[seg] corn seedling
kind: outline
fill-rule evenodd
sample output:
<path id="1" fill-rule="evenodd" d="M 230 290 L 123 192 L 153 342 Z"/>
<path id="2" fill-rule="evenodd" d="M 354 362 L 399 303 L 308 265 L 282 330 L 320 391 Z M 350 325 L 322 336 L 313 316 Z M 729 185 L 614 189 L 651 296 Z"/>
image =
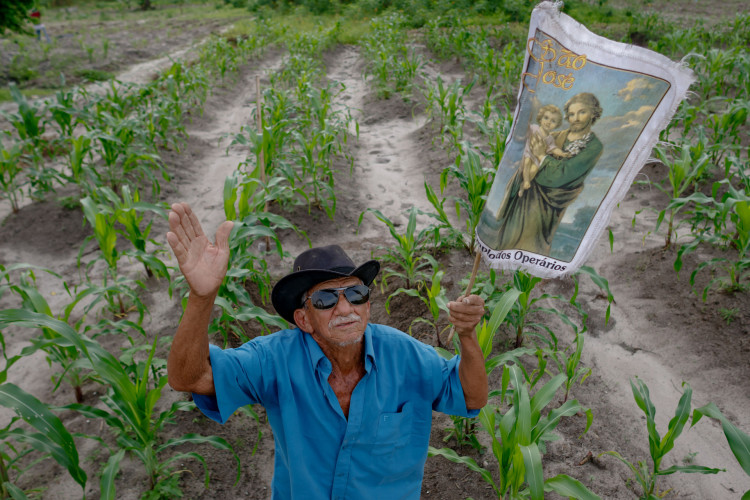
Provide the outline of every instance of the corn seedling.
<path id="1" fill-rule="evenodd" d="M 94 234 L 86 239 L 79 252 L 78 259 L 78 265 L 80 266 L 83 252 L 91 238 L 97 241 L 100 251 L 100 258 L 106 262 L 107 268 L 103 276 L 103 281 L 101 286 L 90 283 L 87 286 L 87 293 L 95 297 L 94 302 L 88 306 L 90 308 L 102 299 L 106 300 L 109 309 L 122 317 L 126 316 L 130 311 L 126 306 L 123 297 L 129 298 L 139 315 L 139 325 L 147 309 L 134 289 L 134 285 L 143 287 L 142 282 L 118 275 L 118 264 L 122 253 L 117 250 L 116 246 L 118 233 L 115 224 L 117 220 L 117 215 L 111 207 L 97 203 L 91 196 L 81 200 L 85 220 L 92 226 Z M 87 276 L 90 268 L 96 260 L 88 262 L 86 269 Z M 153 260 L 147 260 L 153 265 Z"/>
<path id="2" fill-rule="evenodd" d="M 101 418 L 115 435 L 118 451 L 112 453 L 103 471 L 100 483 L 103 498 L 116 499 L 114 480 L 125 454 L 130 453 L 142 461 L 150 481 L 149 485 L 152 490 L 161 482 L 173 474 L 172 467 L 176 461 L 192 458 L 206 464 L 203 458 L 198 452 L 183 452 L 160 461 L 161 456 L 173 447 L 183 444 L 209 444 L 215 448 L 230 451 L 237 462 L 237 478 L 240 474 L 239 459 L 230 444 L 220 437 L 189 434 L 161 443 L 158 437 L 166 425 L 172 422 L 176 412 L 194 407 L 193 403 L 185 401 L 174 402 L 167 410 L 157 411 L 156 405 L 167 382 L 163 369 L 165 362 L 154 357 L 157 340 L 148 348 L 148 357 L 145 361 L 136 362 L 126 354 L 124 360 L 129 362 L 125 364 L 113 356 L 95 341 L 79 334 L 66 323 L 41 314 L 15 310 L 0 311 L 0 328 L 11 325 L 35 328 L 51 328 L 61 337 L 57 340 L 58 344 L 76 348 L 86 360 L 84 367 L 89 369 L 108 387 L 107 394 L 101 397 L 104 409 L 80 404 L 66 405 L 63 409 L 74 410 L 89 418 Z M 206 485 L 209 479 L 206 468 Z"/>
<path id="3" fill-rule="evenodd" d="M 3 198 L 7 199 L 10 203 L 13 213 L 19 212 L 19 200 L 23 198 L 23 190 L 26 184 L 26 180 L 22 176 L 22 164 L 24 156 L 22 143 L 12 143 L 7 150 L 3 145 L 0 149 L 0 188 L 2 191 Z"/>
<path id="4" fill-rule="evenodd" d="M 425 282 L 429 276 L 425 271 L 426 266 L 433 266 L 434 260 L 427 251 L 427 245 L 432 228 L 428 227 L 417 232 L 416 228 L 417 208 L 412 206 L 409 212 L 408 222 L 404 233 L 400 234 L 393 222 L 378 210 L 369 208 L 360 214 L 357 227 L 361 225 L 365 214 L 369 212 L 388 227 L 390 233 L 397 244 L 393 247 L 378 247 L 387 252 L 381 257 L 381 261 L 395 267 L 386 267 L 382 279 L 384 284 L 389 277 L 399 277 L 404 283 L 406 288 L 414 288 Z"/>
<path id="5" fill-rule="evenodd" d="M 133 250 L 125 253 L 143 263 L 148 276 L 170 277 L 166 264 L 159 259 L 157 251 L 147 251 L 146 244 L 153 244 L 159 249 L 162 245 L 149 237 L 152 221 L 147 224 L 142 228 L 144 220 L 144 212 L 150 212 L 166 220 L 168 216 L 164 206 L 140 201 L 140 195 L 137 189 L 133 190 L 132 194 L 129 186 L 125 185 L 122 189 L 122 198 L 114 193 L 110 188 L 104 187 L 98 189 L 95 194 L 101 201 L 108 204 L 112 211 L 116 220 L 123 229 L 118 232 L 133 244 Z M 103 210 L 101 203 L 98 210 Z"/>
<path id="6" fill-rule="evenodd" d="M 662 438 L 656 428 L 655 417 L 656 410 L 650 399 L 648 388 L 642 380 L 630 381 L 633 394 L 638 407 L 645 413 L 649 439 L 649 449 L 652 463 L 650 467 L 646 461 L 638 461 L 636 465 L 630 462 L 615 451 L 610 451 L 600 454 L 613 456 L 628 466 L 641 489 L 640 498 L 644 500 L 658 499 L 663 496 L 659 491 L 657 483 L 659 476 L 669 475 L 678 472 L 688 473 L 715 474 L 724 470 L 695 465 L 674 465 L 665 469 L 661 469 L 661 463 L 666 454 L 672 450 L 675 441 L 681 434 L 690 415 L 692 390 L 688 384 L 683 383 L 684 390 L 679 402 L 674 417 L 669 421 L 667 433 Z"/>
<path id="7" fill-rule="evenodd" d="M 438 348 L 443 346 L 440 336 L 441 332 L 449 328 L 449 326 L 445 326 L 441 331 L 438 321 L 441 311 L 449 313 L 447 305 L 448 301 L 445 291 L 441 286 L 441 282 L 444 272 L 438 269 L 439 264 L 432 256 L 426 255 L 425 257 L 431 263 L 433 271 L 429 286 L 426 279 L 420 289 L 411 289 L 399 288 L 387 298 L 385 305 L 386 312 L 390 315 L 390 302 L 392 298 L 403 293 L 410 296 L 419 298 L 427 307 L 432 317 L 432 320 L 422 317 L 418 317 L 413 320 L 409 328 L 410 335 L 412 335 L 412 327 L 417 323 L 424 323 L 432 327 L 435 333 Z"/>
<path id="8" fill-rule="evenodd" d="M 51 116 L 58 129 L 60 135 L 60 139 L 65 140 L 72 137 L 74 129 L 78 122 L 78 110 L 76 107 L 75 102 L 77 91 L 64 89 L 65 85 L 65 81 L 64 76 L 61 76 L 61 83 L 62 89 L 55 93 L 55 100 L 50 102 L 47 106 L 46 110 Z"/>
<path id="9" fill-rule="evenodd" d="M 457 157 L 455 163 L 443 170 L 440 179 L 441 194 L 445 191 L 450 176 L 456 179 L 467 197 L 452 197 L 455 203 L 456 217 L 460 219 L 462 209 L 465 214 L 466 220 L 466 229 L 464 233 L 464 243 L 467 249 L 474 249 L 476 227 L 478 223 L 494 178 L 494 169 L 483 166 L 482 156 L 468 144 L 464 143 L 460 149 L 461 154 Z"/>
<path id="10" fill-rule="evenodd" d="M 662 147 L 656 147 L 655 151 L 658 158 L 668 169 L 668 184 L 664 185 L 655 182 L 651 184 L 664 193 L 672 200 L 679 198 L 689 189 L 694 189 L 698 180 L 702 177 L 709 164 L 709 158 L 704 152 L 694 152 L 689 143 L 684 143 L 676 153 L 671 153 Z M 670 247 L 675 230 L 675 218 L 678 210 L 666 208 L 659 212 L 655 230 L 657 231 L 666 216 L 668 221 L 667 233 L 665 239 L 665 248 Z"/>
<path id="11" fill-rule="evenodd" d="M 468 114 L 464 99 L 470 92 L 476 82 L 476 78 L 466 86 L 461 86 L 461 80 L 455 80 L 451 85 L 447 85 L 439 75 L 436 80 L 436 85 L 427 84 L 427 93 L 428 103 L 427 114 L 432 117 L 438 112 L 440 123 L 441 141 L 445 140 L 446 133 L 450 138 L 450 146 L 459 150 L 459 144 L 463 137 L 463 126 Z"/>
<path id="12" fill-rule="evenodd" d="M 260 241 L 274 241 L 279 258 L 283 256 L 281 243 L 276 234 L 276 230 L 287 229 L 299 230 L 283 217 L 274 214 L 261 212 L 248 214 L 244 219 L 236 220 L 229 239 L 230 257 L 227 273 L 219 289 L 215 303 L 221 310 L 220 315 L 212 321 L 208 328 L 209 334 L 219 334 L 223 337 L 225 345 L 229 343 L 229 334 L 244 343 L 250 339 L 242 324 L 251 321 L 259 323 L 268 332 L 272 326 L 282 329 L 288 326 L 284 320 L 278 316 L 267 312 L 253 302 L 248 289 L 249 285 L 255 287 L 264 302 L 270 297 L 271 280 L 266 261 L 253 254 L 253 246 Z"/>
<path id="13" fill-rule="evenodd" d="M 32 395 L 12 383 L 2 382 L 0 386 L 0 405 L 13 410 L 15 414 L 8 425 L 0 429 L 0 498 L 27 499 L 26 493 L 17 485 L 20 476 L 28 469 L 21 464 L 21 459 L 34 450 L 42 454 L 42 458 L 52 458 L 62 467 L 67 470 L 70 475 L 81 487 L 84 493 L 88 476 L 80 466 L 79 457 L 73 437 L 60 420 L 47 406 Z M 16 425 L 20 420 L 30 425 L 31 429 Z M 28 445 L 27 449 L 18 447 L 13 442 Z"/>
<path id="14" fill-rule="evenodd" d="M 688 197 L 674 200 L 670 206 L 678 209 L 688 206 L 689 220 L 692 226 L 692 240 L 679 248 L 674 268 L 678 272 L 682 269 L 684 256 L 695 251 L 700 244 L 709 244 L 732 253 L 733 257 L 718 257 L 702 261 L 691 274 L 690 281 L 691 286 L 695 286 L 696 274 L 705 269 L 723 269 L 725 274 L 713 277 L 703 290 L 702 297 L 705 302 L 709 290 L 715 286 L 729 292 L 743 291 L 746 286 L 742 281 L 747 277 L 750 263 L 750 197 L 745 192 L 735 189 L 729 181 L 725 179 L 714 184 L 711 197 L 701 193 L 694 193 Z"/>
<path id="15" fill-rule="evenodd" d="M 53 377 L 55 391 L 64 379 L 73 388 L 76 401 L 80 403 L 83 399 L 82 386 L 86 378 L 83 371 L 79 365 L 80 354 L 73 348 L 56 345 L 54 341 L 60 337 L 52 329 L 42 328 L 44 347 L 39 347 L 46 352 L 48 362 L 58 364 L 63 373 Z M 36 289 L 36 279 L 33 271 L 29 270 L 19 276 L 15 282 L 9 285 L 10 290 L 21 298 L 23 309 L 55 318 L 48 303 L 41 293 Z M 60 319 L 67 322 L 72 308 Z"/>
<path id="16" fill-rule="evenodd" d="M 92 155 L 93 151 L 93 147 L 91 133 L 86 133 L 76 137 L 72 136 L 67 139 L 69 145 L 67 158 L 70 171 L 70 176 L 65 176 L 70 183 L 78 186 L 79 194 L 79 199 L 91 193 L 94 188 L 97 184 L 97 175 Z"/>
<path id="17" fill-rule="evenodd" d="M 500 408 L 490 403 L 482 409 L 479 416 L 481 427 L 490 437 L 492 451 L 498 462 L 498 482 L 489 471 L 479 466 L 473 458 L 458 455 L 454 450 L 448 448 L 438 449 L 429 447 L 429 456 L 441 456 L 455 463 L 463 464 L 470 470 L 479 473 L 484 481 L 491 485 L 498 499 L 518 499 L 522 498 L 543 499 L 545 491 L 553 491 L 561 495 L 581 499 L 599 499 L 596 495 L 578 481 L 566 475 L 560 474 L 544 481 L 541 458 L 545 442 L 553 438 L 553 432 L 562 418 L 585 412 L 587 417 L 586 433 L 593 418 L 590 410 L 584 408 L 575 400 L 569 401 L 542 416 L 543 411 L 552 400 L 564 380 L 561 374 L 550 380 L 531 397 L 529 391 L 529 385 L 522 375 L 522 370 L 516 365 L 505 365 L 503 369 L 504 389 L 510 383 L 513 388 L 511 397 L 512 405 L 504 415 L 499 414 Z"/>

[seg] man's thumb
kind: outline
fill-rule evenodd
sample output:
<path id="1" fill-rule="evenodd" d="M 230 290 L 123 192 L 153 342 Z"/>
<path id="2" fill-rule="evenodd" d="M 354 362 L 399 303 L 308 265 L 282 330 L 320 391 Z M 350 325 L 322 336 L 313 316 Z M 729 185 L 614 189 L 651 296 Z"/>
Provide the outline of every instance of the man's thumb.
<path id="1" fill-rule="evenodd" d="M 232 221 L 224 221 L 219 227 L 216 232 L 216 245 L 219 249 L 224 250 L 228 250 L 228 239 L 234 224 Z"/>

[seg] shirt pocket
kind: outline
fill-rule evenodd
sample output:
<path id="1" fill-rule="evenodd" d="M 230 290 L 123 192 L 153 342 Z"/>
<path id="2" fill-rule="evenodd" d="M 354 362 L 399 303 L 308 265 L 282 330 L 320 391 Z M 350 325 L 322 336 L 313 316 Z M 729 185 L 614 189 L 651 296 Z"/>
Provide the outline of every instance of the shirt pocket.
<path id="1" fill-rule="evenodd" d="M 405 403 L 398 412 L 381 413 L 378 417 L 376 427 L 372 432 L 368 432 L 361 441 L 363 444 L 370 443 L 376 445 L 387 445 L 386 447 L 408 442 L 411 438 L 414 423 L 413 419 L 411 403 Z"/>

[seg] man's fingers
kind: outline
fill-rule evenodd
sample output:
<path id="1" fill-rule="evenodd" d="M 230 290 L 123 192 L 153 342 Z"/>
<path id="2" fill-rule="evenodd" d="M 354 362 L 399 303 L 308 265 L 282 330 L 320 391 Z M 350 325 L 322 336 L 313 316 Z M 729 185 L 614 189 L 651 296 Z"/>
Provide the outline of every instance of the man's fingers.
<path id="1" fill-rule="evenodd" d="M 189 206 L 190 205 L 185 204 L 186 214 L 187 218 L 187 222 L 189 222 L 189 226 L 190 230 L 188 234 L 191 230 L 195 237 L 200 237 L 205 236 L 201 226 L 200 222 L 195 214 Z"/>
<path id="2" fill-rule="evenodd" d="M 187 203 L 178 203 L 173 206 L 173 210 L 179 217 L 180 226 L 189 240 L 192 240 L 198 236 L 196 230 L 193 226 L 193 220 L 198 221 Z M 203 233 L 198 222 L 198 232 Z"/>
<path id="3" fill-rule="evenodd" d="M 172 233 L 174 233 L 181 243 L 185 248 L 189 248 L 191 240 L 188 236 L 186 232 L 182 223 L 182 219 L 180 215 L 177 211 L 171 211 L 168 216 L 170 228 Z"/>
<path id="4" fill-rule="evenodd" d="M 451 320 L 457 327 L 462 325 L 471 326 L 475 325 L 480 321 L 485 309 L 484 304 L 484 300 L 477 295 L 461 296 L 455 301 L 448 304 L 450 312 Z"/>
<path id="5" fill-rule="evenodd" d="M 178 261 L 178 263 L 182 263 L 187 253 L 187 250 L 182 243 L 178 237 L 175 233 L 171 231 L 167 233 L 167 240 L 170 246 Z"/>

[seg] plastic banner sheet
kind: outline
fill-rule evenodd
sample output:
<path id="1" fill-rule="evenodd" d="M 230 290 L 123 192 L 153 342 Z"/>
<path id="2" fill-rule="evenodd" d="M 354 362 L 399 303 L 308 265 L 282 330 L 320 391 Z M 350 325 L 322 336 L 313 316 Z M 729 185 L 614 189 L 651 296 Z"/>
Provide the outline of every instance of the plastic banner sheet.
<path id="1" fill-rule="evenodd" d="M 641 167 L 646 163 L 662 129 L 666 127 L 694 79 L 689 69 L 647 49 L 612 41 L 592 33 L 581 24 L 559 11 L 559 5 L 543 1 L 532 13 L 521 85 L 512 129 L 477 229 L 478 251 L 491 267 L 502 269 L 524 269 L 538 277 L 553 278 L 574 273 L 586 260 L 606 226 L 616 204 L 624 197 Z"/>

